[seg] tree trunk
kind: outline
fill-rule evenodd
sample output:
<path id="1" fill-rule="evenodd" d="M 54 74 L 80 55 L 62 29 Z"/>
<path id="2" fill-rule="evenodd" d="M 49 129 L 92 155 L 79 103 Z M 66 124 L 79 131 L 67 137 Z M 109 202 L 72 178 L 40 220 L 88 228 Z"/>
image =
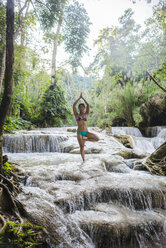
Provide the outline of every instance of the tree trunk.
<path id="1" fill-rule="evenodd" d="M 52 56 L 52 60 L 51 75 L 51 84 L 55 84 L 56 82 L 56 63 L 57 51 L 59 36 L 61 28 L 62 21 L 63 15 L 63 10 L 62 13 L 59 19 L 56 33 L 54 37 L 53 51 Z"/>
<path id="2" fill-rule="evenodd" d="M 0 172 L 2 167 L 3 162 L 2 155 L 2 154 L 3 132 L 5 120 L 9 109 L 12 98 L 12 82 L 13 74 L 14 54 L 14 44 L 13 40 L 14 36 L 14 0 L 7 0 L 6 11 L 6 61 L 5 76 L 4 91 L 2 101 L 0 107 Z"/>
<path id="3" fill-rule="evenodd" d="M 5 66 L 6 52 L 6 46 L 4 45 L 2 52 L 1 62 L 0 75 L 0 94 L 2 90 L 2 86 L 5 70 Z"/>
<path id="4" fill-rule="evenodd" d="M 0 64 L 1 65 L 0 72 L 0 95 L 2 90 L 2 85 L 5 71 L 6 57 L 6 45 L 4 45 L 1 58 L 2 58 Z M 14 40 L 16 39 L 22 27 L 22 24 L 21 15 L 27 4 L 28 3 L 30 4 L 31 3 L 26 0 L 24 6 L 21 8 L 20 9 L 18 17 L 19 26 L 18 27 L 14 34 Z M 27 9 L 29 8 L 29 4 L 28 7 Z"/>
<path id="5" fill-rule="evenodd" d="M 21 9 L 22 11 L 20 0 L 19 2 L 21 15 L 20 13 L 21 26 L 20 28 L 21 34 L 21 38 L 20 49 L 21 47 L 20 52 L 20 56 L 18 57 L 20 57 L 19 61 L 20 59 L 19 63 L 20 71 L 23 67 L 24 60 L 25 50 L 25 46 L 24 48 L 25 42 L 25 37 L 26 39 L 25 33 L 26 35 L 25 30 L 25 25 L 23 19 L 24 21 L 27 17 L 28 12 L 29 10 L 30 2 L 26 1 L 25 3 L 26 3 L 23 8 L 26 6 L 26 10 L 25 12 L 24 19 L 21 17 L 23 17 L 22 14 Z"/>

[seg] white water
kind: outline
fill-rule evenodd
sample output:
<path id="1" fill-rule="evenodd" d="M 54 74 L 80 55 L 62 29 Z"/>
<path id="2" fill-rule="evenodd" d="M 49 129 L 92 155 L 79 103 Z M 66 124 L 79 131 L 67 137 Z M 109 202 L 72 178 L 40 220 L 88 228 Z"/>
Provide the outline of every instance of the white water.
<path id="1" fill-rule="evenodd" d="M 22 179 L 22 184 L 23 192 L 19 195 L 19 199 L 23 201 L 28 211 L 39 219 L 39 220 L 47 229 L 50 234 L 50 242 L 52 247 L 75 248 L 87 248 L 91 247 L 102 248 L 166 248 L 166 232 L 165 228 L 166 222 L 166 182 L 165 177 L 157 176 L 153 176 L 148 172 L 132 170 L 128 167 L 129 161 L 118 155 L 121 150 L 132 150 L 126 148 L 113 137 L 100 132 L 95 132 L 100 138 L 99 143 L 86 143 L 86 162 L 82 164 L 77 141 L 76 134 L 67 132 L 66 128 L 54 128 L 32 131 L 24 131 L 16 134 L 20 143 L 14 143 L 14 136 L 4 142 L 10 151 L 8 143 L 12 140 L 12 150 L 18 153 L 8 153 L 9 160 L 19 164 L 20 172 L 24 173 L 29 176 Z M 46 142 L 47 147 L 59 147 L 59 152 L 51 152 L 47 149 L 42 152 L 40 142 L 35 142 L 35 147 L 39 153 L 35 153 L 33 146 L 26 146 L 22 136 L 31 137 L 32 141 L 36 135 L 43 145 L 42 135 L 57 137 L 54 140 L 55 144 Z M 134 148 L 148 155 L 154 148 L 152 142 L 152 138 L 132 137 Z M 24 150 L 24 154 L 17 148 L 23 144 Z M 134 159 L 132 163 L 142 161 L 139 159 Z"/>
<path id="2" fill-rule="evenodd" d="M 161 131 L 164 130 L 165 133 L 166 131 L 166 126 L 153 126 L 155 127 L 150 127 L 146 128 L 145 133 L 146 136 L 149 137 L 154 137 L 158 136 Z"/>
<path id="3" fill-rule="evenodd" d="M 112 127 L 111 130 L 111 134 L 126 135 L 124 134 L 131 135 L 137 137 L 142 137 L 142 135 L 139 129 L 134 127 Z"/>

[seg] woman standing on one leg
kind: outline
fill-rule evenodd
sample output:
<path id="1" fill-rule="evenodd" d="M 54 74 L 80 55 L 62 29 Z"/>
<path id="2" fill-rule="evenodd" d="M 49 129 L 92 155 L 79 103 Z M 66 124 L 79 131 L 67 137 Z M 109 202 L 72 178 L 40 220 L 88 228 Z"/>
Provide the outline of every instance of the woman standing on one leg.
<path id="1" fill-rule="evenodd" d="M 85 141 L 88 141 L 95 142 L 99 140 L 98 136 L 88 131 L 87 124 L 87 120 L 89 113 L 89 105 L 87 101 L 84 98 L 81 93 L 79 98 L 74 102 L 73 106 L 73 110 L 77 123 L 78 127 L 77 132 L 77 137 L 80 148 L 80 151 L 83 161 L 85 161 L 85 154 L 84 149 Z M 76 109 L 76 105 L 81 98 L 83 99 L 86 104 L 86 113 L 85 110 L 85 105 L 84 103 L 80 103 L 78 107 L 79 111 L 79 114 Z"/>

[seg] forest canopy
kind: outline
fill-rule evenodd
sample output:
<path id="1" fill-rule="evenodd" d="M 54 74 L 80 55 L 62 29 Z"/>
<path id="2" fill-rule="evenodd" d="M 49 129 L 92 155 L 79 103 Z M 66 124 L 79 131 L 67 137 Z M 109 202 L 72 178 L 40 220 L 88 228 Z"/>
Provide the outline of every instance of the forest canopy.
<path id="1" fill-rule="evenodd" d="M 90 31 L 91 21 L 84 6 L 80 1 L 26 0 L 22 1 L 18 0 L 15 3 L 14 36 L 14 46 L 15 54 L 13 78 L 13 92 L 12 101 L 6 122 L 5 128 L 6 132 L 16 128 L 25 128 L 68 125 L 75 125 L 75 121 L 72 113 L 72 105 L 74 100 L 82 91 L 90 103 L 91 108 L 91 112 L 89 120 L 89 125 L 106 126 L 143 126 L 166 125 L 166 116 L 165 112 L 166 106 L 165 94 L 151 79 L 147 71 L 151 73 L 157 81 L 162 87 L 166 87 L 166 7 L 163 0 L 153 7 L 153 15 L 146 20 L 144 28 L 133 19 L 134 11 L 130 8 L 125 10 L 123 14 L 118 18 L 119 24 L 115 26 L 111 25 L 101 29 L 97 39 L 93 42 L 96 50 L 94 61 L 84 68 L 81 62 L 84 55 L 89 49 L 87 41 Z M 4 87 L 4 77 L 6 37 L 6 1 L 0 1 L 0 99 L 2 98 Z M 63 64 L 59 64 L 56 57 L 60 55 L 62 45 L 68 57 Z M 80 68 L 82 68 L 84 75 L 79 74 Z"/>

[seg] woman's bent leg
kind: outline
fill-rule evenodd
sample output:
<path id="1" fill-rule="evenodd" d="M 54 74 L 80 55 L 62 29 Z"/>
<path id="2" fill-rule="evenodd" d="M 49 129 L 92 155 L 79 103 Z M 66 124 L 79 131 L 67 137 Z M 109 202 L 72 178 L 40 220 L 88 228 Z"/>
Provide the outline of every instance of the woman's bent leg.
<path id="1" fill-rule="evenodd" d="M 80 147 L 80 151 L 83 161 L 85 161 L 85 156 L 84 147 L 85 141 L 83 139 L 82 135 L 78 134 L 77 135 L 77 139 Z"/>
<path id="2" fill-rule="evenodd" d="M 99 137 L 95 134 L 90 132 L 89 131 L 86 135 L 87 138 L 86 141 L 96 142 L 99 141 Z"/>

